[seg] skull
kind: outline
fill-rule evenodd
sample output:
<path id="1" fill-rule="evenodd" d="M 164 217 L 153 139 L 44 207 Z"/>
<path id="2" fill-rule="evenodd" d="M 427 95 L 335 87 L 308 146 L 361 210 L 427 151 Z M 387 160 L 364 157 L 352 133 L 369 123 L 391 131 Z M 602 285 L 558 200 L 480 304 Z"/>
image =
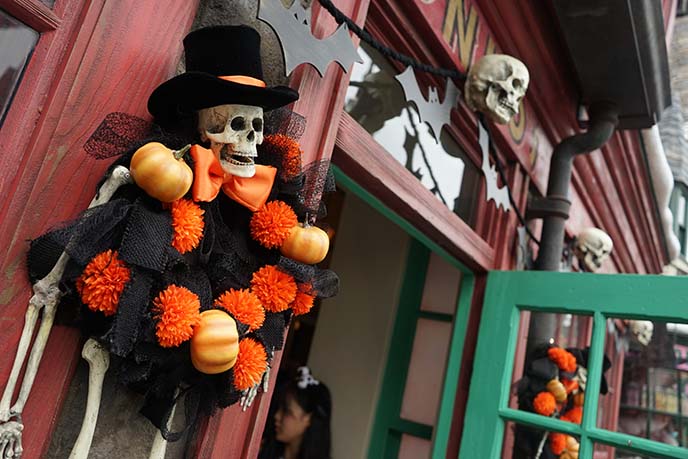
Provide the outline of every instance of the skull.
<path id="1" fill-rule="evenodd" d="M 653 335 L 653 331 L 654 327 L 652 321 L 638 320 L 629 320 L 628 323 L 630 331 L 632 335 L 638 342 L 644 346 L 647 346 L 651 340 Z"/>
<path id="2" fill-rule="evenodd" d="M 198 111 L 198 127 L 202 140 L 210 142 L 211 149 L 220 162 L 225 173 L 241 177 L 252 177 L 255 173 L 254 159 L 257 155 L 256 145 L 263 143 L 263 111 L 261 107 L 234 104 L 226 104 L 203 109 Z"/>
<path id="3" fill-rule="evenodd" d="M 587 270 L 593 272 L 598 270 L 610 254 L 613 248 L 613 243 L 611 238 L 603 231 L 597 228 L 586 228 L 579 234 L 576 242 L 575 251 L 577 257 L 584 265 Z"/>
<path id="4" fill-rule="evenodd" d="M 521 61 L 508 55 L 492 54 L 483 56 L 469 69 L 465 85 L 465 100 L 471 110 L 480 111 L 499 124 L 507 124 L 519 111 L 519 105 L 527 90 L 530 78 L 528 69 Z"/>

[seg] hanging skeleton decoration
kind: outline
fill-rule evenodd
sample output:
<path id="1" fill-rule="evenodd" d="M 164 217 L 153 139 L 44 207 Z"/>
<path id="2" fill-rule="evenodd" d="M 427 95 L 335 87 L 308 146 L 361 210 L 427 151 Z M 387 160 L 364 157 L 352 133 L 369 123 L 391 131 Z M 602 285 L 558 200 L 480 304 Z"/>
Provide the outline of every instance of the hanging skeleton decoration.
<path id="1" fill-rule="evenodd" d="M 465 85 L 465 101 L 472 110 L 481 112 L 498 124 L 507 124 L 519 111 L 519 106 L 527 90 L 530 79 L 527 67 L 519 60 L 511 56 L 498 54 L 484 55 L 469 69 Z"/>
<path id="2" fill-rule="evenodd" d="M 450 123 L 450 117 L 452 108 L 456 107 L 459 91 L 451 79 L 447 79 L 445 89 L 444 99 L 440 102 L 437 88 L 432 86 L 428 88 L 428 99 L 426 100 L 421 91 L 413 71 L 411 67 L 407 67 L 405 71 L 394 77 L 401 85 L 408 103 L 414 104 L 417 110 L 420 120 L 428 125 L 436 142 L 439 143 L 442 126 Z"/>
<path id="3" fill-rule="evenodd" d="M 578 234 L 574 251 L 579 260 L 587 271 L 594 272 L 598 270 L 611 253 L 613 249 L 613 242 L 607 233 L 597 228 L 586 228 Z"/>
<path id="4" fill-rule="evenodd" d="M 192 209 L 180 226 L 175 226 L 173 213 L 161 198 L 154 195 L 137 179 L 133 160 L 130 171 L 122 165 L 115 166 L 90 206 L 92 214 L 105 217 L 113 230 L 105 230 L 95 223 L 82 233 L 85 217 L 66 229 L 72 238 L 48 275 L 35 283 L 14 365 L 0 404 L 0 459 L 19 458 L 22 454 L 21 437 L 26 434 L 20 417 L 34 381 L 62 293 L 59 284 L 71 285 L 80 295 L 82 309 L 86 307 L 106 321 L 103 334 L 87 340 L 82 354 L 89 364 L 89 385 L 86 411 L 80 433 L 69 459 L 84 459 L 88 457 L 100 405 L 104 377 L 110 365 L 110 354 L 117 355 L 118 364 L 145 365 L 146 378 L 135 383 L 169 384 L 171 376 L 157 358 L 189 365 L 188 348 L 179 345 L 192 337 L 200 323 L 196 316 L 220 307 L 213 288 L 230 294 L 234 287 L 253 288 L 258 271 L 269 268 L 261 280 L 271 289 L 270 279 L 280 275 L 281 285 L 293 286 L 291 300 L 281 294 L 259 298 L 266 289 L 255 288 L 255 301 L 243 305 L 255 311 L 246 317 L 227 309 L 227 319 L 234 327 L 236 352 L 231 365 L 242 359 L 242 343 L 253 347 L 243 355 L 255 359 L 246 368 L 265 365 L 260 374 L 234 373 L 231 366 L 219 374 L 192 368 L 174 374 L 173 384 L 164 395 L 155 394 L 148 418 L 161 429 L 154 441 L 149 458 L 164 458 L 167 438 L 180 438 L 167 430 L 185 375 L 191 371 L 206 384 L 198 397 L 209 396 L 206 406 L 223 407 L 240 401 L 244 410 L 251 404 L 261 386 L 267 390 L 269 363 L 275 349 L 281 349 L 286 314 L 305 314 L 310 308 L 308 300 L 335 294 L 337 281 L 335 273 L 301 280 L 295 272 L 273 264 L 261 254 L 254 254 L 238 268 L 236 247 L 247 247 L 246 237 L 254 239 L 269 251 L 279 250 L 274 238 L 285 240 L 290 231 L 278 236 L 272 226 L 262 229 L 270 234 L 261 240 L 246 224 L 258 211 L 267 212 L 267 204 L 281 204 L 293 213 L 293 229 L 306 210 L 293 208 L 300 198 L 301 165 L 284 176 L 276 176 L 279 167 L 256 164 L 258 146 L 265 142 L 263 112 L 286 105 L 298 98 L 298 93 L 286 87 L 265 87 L 260 60 L 260 37 L 256 31 L 244 26 L 219 26 L 194 31 L 184 39 L 187 72 L 161 84 L 149 97 L 148 108 L 158 124 L 167 127 L 190 121 L 197 114 L 197 133 L 210 149 L 195 144 L 191 149 L 193 182 L 173 204 L 183 200 Z M 93 280 L 105 283 L 105 290 L 123 286 L 110 313 L 92 306 L 83 294 L 84 284 Z M 165 310 L 163 294 L 173 287 L 187 289 L 184 311 L 177 310 L 181 297 L 173 299 L 173 317 L 188 316 L 173 327 L 173 332 L 163 339 L 160 332 L 170 328 L 164 321 Z M 105 267 L 86 277 L 87 269 L 101 254 L 109 257 L 108 267 L 113 267 L 115 258 L 127 273 L 137 273 L 115 281 L 103 274 Z M 188 236 L 188 224 L 202 217 L 195 230 L 198 238 L 188 249 L 171 243 L 168 234 Z M 40 312 L 44 314 L 28 360 L 17 401 L 11 403 Z M 219 248 L 219 240 L 231 242 L 220 251 L 186 258 L 205 238 L 216 237 L 207 246 Z M 306 276 L 326 273 L 291 254 L 288 262 Z M 137 344 L 157 349 L 152 355 L 132 357 L 132 352 Z M 86 251 L 85 261 L 70 260 L 70 249 L 77 246 Z M 81 276 L 64 279 L 68 262 L 83 270 Z M 140 316 L 127 316 L 118 324 L 120 308 Z M 129 241 L 124 230 L 142 235 L 138 241 Z M 153 143 L 158 150 L 171 150 L 153 141 L 138 149 L 137 153 Z M 110 202 L 110 198 L 124 185 L 128 191 Z M 143 286 L 142 295 L 123 299 L 127 292 L 137 292 Z M 213 231 L 208 236 L 202 222 L 212 224 Z M 85 234 L 97 237 L 92 248 Z M 204 180 L 206 186 L 200 192 L 195 185 Z M 266 201 L 275 196 L 290 202 Z M 232 238 L 242 238 L 242 244 L 231 244 Z M 145 331 L 134 327 L 146 321 Z M 215 50 L 221 46 L 225 51 L 220 57 Z M 150 288 L 160 282 L 165 290 Z M 300 156 L 299 146 L 289 145 Z M 122 205 L 126 212 L 113 212 Z M 232 209 L 226 216 L 219 209 Z M 268 301 L 281 301 L 268 308 Z M 119 160 L 129 164 L 129 155 Z M 173 341 L 190 331 L 180 342 Z M 271 253 L 270 261 L 281 257 Z M 251 279 L 249 286 L 239 279 Z M 304 301 L 297 304 L 297 292 Z M 179 133 L 164 138 L 175 139 Z M 283 186 L 291 191 L 282 194 Z M 142 363 L 140 357 L 151 359 Z"/>

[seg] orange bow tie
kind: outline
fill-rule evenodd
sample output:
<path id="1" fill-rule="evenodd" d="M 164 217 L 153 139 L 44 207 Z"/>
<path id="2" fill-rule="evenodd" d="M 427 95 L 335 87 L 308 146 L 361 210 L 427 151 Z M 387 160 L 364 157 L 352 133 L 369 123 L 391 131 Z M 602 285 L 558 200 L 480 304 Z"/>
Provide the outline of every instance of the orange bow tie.
<path id="1" fill-rule="evenodd" d="M 259 165 L 255 166 L 256 171 L 254 176 L 245 178 L 227 174 L 223 170 L 219 161 L 212 151 L 199 145 L 192 145 L 190 153 L 194 161 L 194 180 L 192 186 L 192 195 L 194 200 L 208 202 L 213 200 L 218 195 L 220 188 L 229 197 L 254 212 L 263 207 L 270 193 L 277 171 L 274 167 Z"/>

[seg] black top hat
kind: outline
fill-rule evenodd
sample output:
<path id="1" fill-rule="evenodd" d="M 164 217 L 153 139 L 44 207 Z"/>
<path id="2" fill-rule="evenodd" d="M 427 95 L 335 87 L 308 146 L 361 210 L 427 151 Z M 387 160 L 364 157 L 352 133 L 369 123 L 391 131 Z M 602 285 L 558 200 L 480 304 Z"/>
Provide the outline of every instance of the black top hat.
<path id="1" fill-rule="evenodd" d="M 186 72 L 175 77 L 159 85 L 151 94 L 148 101 L 148 109 L 158 123 L 163 125 L 175 122 L 197 110 L 223 104 L 238 104 L 260 106 L 266 111 L 286 105 L 298 99 L 298 93 L 291 88 L 280 86 L 268 88 L 263 81 L 263 77 L 260 52 L 260 36 L 257 31 L 247 26 L 219 26 L 203 28 L 189 33 L 183 41 L 186 61 Z"/>

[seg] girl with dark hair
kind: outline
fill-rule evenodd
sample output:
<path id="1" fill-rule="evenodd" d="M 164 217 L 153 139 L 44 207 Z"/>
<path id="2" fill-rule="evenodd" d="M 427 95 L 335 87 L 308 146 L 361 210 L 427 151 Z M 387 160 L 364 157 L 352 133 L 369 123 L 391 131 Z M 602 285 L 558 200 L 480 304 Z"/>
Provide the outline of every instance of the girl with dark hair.
<path id="1" fill-rule="evenodd" d="M 331 398 L 329 390 L 324 384 L 314 378 L 307 367 L 299 367 L 297 379 L 286 384 L 276 399 L 277 407 L 274 417 L 274 426 L 266 426 L 267 438 L 259 455 L 260 459 L 330 459 L 331 438 L 330 431 L 331 405 Z"/>

